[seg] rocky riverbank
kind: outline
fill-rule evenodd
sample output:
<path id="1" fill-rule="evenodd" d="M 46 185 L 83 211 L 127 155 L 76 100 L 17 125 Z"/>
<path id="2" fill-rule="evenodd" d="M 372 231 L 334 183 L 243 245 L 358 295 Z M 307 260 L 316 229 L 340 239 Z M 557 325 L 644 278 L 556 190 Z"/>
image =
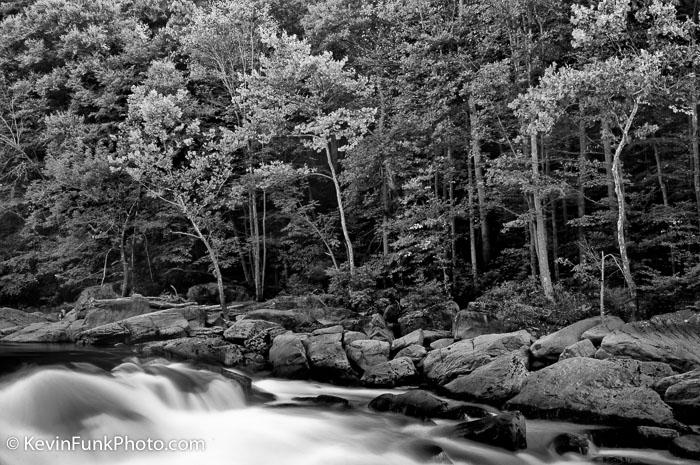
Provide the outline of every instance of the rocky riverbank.
<path id="1" fill-rule="evenodd" d="M 524 421 L 518 411 L 530 418 L 560 419 L 608 426 L 616 429 L 610 434 L 627 446 L 668 449 L 683 458 L 700 459 L 700 316 L 692 311 L 661 315 L 647 321 L 626 323 L 616 317 L 588 318 L 537 339 L 525 330 L 502 332 L 503 322 L 490 320 L 486 315 L 449 304 L 403 313 L 391 308 L 383 315 L 367 315 L 340 308 L 327 307 L 312 298 L 280 298 L 264 303 L 235 303 L 224 316 L 218 307 L 139 296 L 103 299 L 87 296 L 80 298 L 73 309 L 58 321 L 50 321 L 44 316 L 6 308 L 0 309 L 1 342 L 43 342 L 89 344 L 99 346 L 128 345 L 143 356 L 158 356 L 240 368 L 253 372 L 272 372 L 273 376 L 377 387 L 413 386 L 422 388 L 403 395 L 380 396 L 369 405 L 376 410 L 397 412 L 422 418 L 470 419 L 447 433 L 515 450 L 524 445 Z M 562 438 L 558 447 L 580 452 L 587 438 Z M 430 394 L 428 390 L 454 400 L 448 401 Z"/>

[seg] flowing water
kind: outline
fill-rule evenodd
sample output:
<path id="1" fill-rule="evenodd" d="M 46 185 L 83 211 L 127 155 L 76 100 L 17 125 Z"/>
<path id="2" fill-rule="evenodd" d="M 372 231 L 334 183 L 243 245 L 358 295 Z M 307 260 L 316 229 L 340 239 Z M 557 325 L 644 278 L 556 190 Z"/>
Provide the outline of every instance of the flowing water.
<path id="1" fill-rule="evenodd" d="M 253 388 L 275 394 L 276 400 L 264 404 L 247 402 L 244 389 L 235 381 L 216 373 L 162 360 L 137 360 L 117 352 L 0 346 L 0 430 L 0 465 L 100 465 L 104 464 L 227 465 L 378 465 L 438 463 L 447 456 L 455 464 L 494 465 L 588 464 L 593 459 L 570 454 L 558 456 L 546 445 L 558 433 L 583 429 L 581 425 L 528 421 L 528 449 L 516 454 L 469 441 L 448 439 L 434 435 L 435 423 L 416 421 L 402 416 L 373 413 L 365 408 L 370 399 L 386 391 L 337 387 L 310 382 L 262 379 L 253 382 Z M 623 457 L 629 463 L 666 465 L 686 463 L 663 452 L 611 449 L 593 451 L 599 460 L 605 456 Z M 336 395 L 349 400 L 353 408 L 344 412 L 321 407 L 289 406 L 295 396 Z M 435 461 L 428 452 L 441 449 L 445 452 Z"/>

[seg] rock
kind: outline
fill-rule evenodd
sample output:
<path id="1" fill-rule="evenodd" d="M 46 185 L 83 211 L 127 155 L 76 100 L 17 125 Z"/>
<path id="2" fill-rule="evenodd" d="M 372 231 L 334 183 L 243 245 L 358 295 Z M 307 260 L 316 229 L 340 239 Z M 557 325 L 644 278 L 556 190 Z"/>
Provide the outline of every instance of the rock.
<path id="1" fill-rule="evenodd" d="M 432 342 L 429 346 L 431 350 L 435 350 L 447 347 L 451 345 L 455 342 L 453 338 L 443 338 Z"/>
<path id="2" fill-rule="evenodd" d="M 438 340 L 445 339 L 452 339 L 452 331 L 444 330 L 425 330 L 424 328 L 423 332 L 424 336 L 424 340 L 423 344 L 429 346 L 434 342 Z"/>
<path id="3" fill-rule="evenodd" d="M 678 311 L 664 314 L 657 315 L 651 318 L 651 322 L 670 323 L 700 323 L 700 312 L 695 311 L 690 309 L 686 309 Z"/>
<path id="4" fill-rule="evenodd" d="M 149 301 L 144 297 L 136 294 L 130 297 L 118 298 L 103 300 L 91 300 L 85 303 L 80 310 L 80 314 L 84 316 L 84 321 L 81 330 L 85 330 L 126 319 L 130 317 L 152 312 Z"/>
<path id="5" fill-rule="evenodd" d="M 696 369 L 685 373 L 668 376 L 660 379 L 653 385 L 653 389 L 661 395 L 665 395 L 667 389 L 673 385 L 683 381 L 695 379 L 700 379 L 700 369 Z"/>
<path id="6" fill-rule="evenodd" d="M 576 453 L 582 455 L 587 455 L 589 451 L 589 443 L 587 437 L 583 435 L 574 433 L 563 433 L 556 436 L 551 442 L 550 446 L 558 455 L 562 455 L 566 453 Z"/>
<path id="7" fill-rule="evenodd" d="M 700 378 L 684 380 L 670 386 L 665 392 L 663 398 L 674 410 L 678 419 L 686 423 L 693 424 L 700 424 Z"/>
<path id="8" fill-rule="evenodd" d="M 498 333 L 503 332 L 504 328 L 502 322 L 482 312 L 470 310 L 461 310 L 456 314 L 453 325 L 453 338 L 456 340 L 469 339 L 480 335 Z"/>
<path id="9" fill-rule="evenodd" d="M 388 342 L 376 340 L 359 340 L 353 342 L 346 347 L 346 352 L 349 360 L 363 371 L 371 367 L 388 361 L 390 353 L 390 346 Z"/>
<path id="10" fill-rule="evenodd" d="M 206 311 L 200 307 L 183 307 L 158 311 L 131 317 L 126 319 L 89 329 L 80 333 L 79 340 L 85 343 L 96 345 L 111 345 L 119 343 L 129 344 L 157 340 L 180 338 L 186 336 L 192 326 L 201 327 L 206 316 Z"/>
<path id="11" fill-rule="evenodd" d="M 430 351 L 424 361 L 424 369 L 426 376 L 431 382 L 442 385 L 461 375 L 469 374 L 477 368 L 490 362 L 497 357 L 525 347 L 530 347 L 531 337 L 527 331 L 522 330 L 511 333 L 484 335 L 457 342 L 445 348 Z"/>
<path id="12" fill-rule="evenodd" d="M 575 357 L 585 357 L 594 358 L 596 354 L 596 349 L 591 340 L 587 339 L 583 339 L 565 348 L 563 352 L 559 355 L 559 360 Z"/>
<path id="13" fill-rule="evenodd" d="M 375 386 L 390 387 L 407 384 L 417 379 L 418 373 L 411 359 L 406 357 L 401 357 L 376 365 L 371 366 L 366 370 L 361 379 L 362 383 L 369 386 Z"/>
<path id="14" fill-rule="evenodd" d="M 350 381 L 355 379 L 355 375 L 345 352 L 342 346 L 342 333 L 335 333 L 333 334 L 325 334 L 314 336 L 309 336 L 304 342 L 312 374 L 319 379 L 331 381 L 342 380 Z"/>
<path id="15" fill-rule="evenodd" d="M 482 418 L 496 411 L 482 406 L 468 403 L 443 400 L 424 390 L 410 390 L 400 395 L 388 394 L 383 394 L 373 399 L 369 404 L 370 409 L 382 412 L 392 412 L 423 419 L 439 418 L 452 419 L 462 419 L 467 415 Z"/>
<path id="16" fill-rule="evenodd" d="M 286 333 L 275 337 L 269 352 L 269 360 L 273 367 L 273 375 L 290 378 L 305 378 L 309 373 L 310 369 L 304 344 L 304 342 L 309 336 L 304 334 Z"/>
<path id="17" fill-rule="evenodd" d="M 307 397 L 295 397 L 291 400 L 305 406 L 320 407 L 324 409 L 343 410 L 347 410 L 351 408 L 349 401 L 341 397 L 322 394 L 322 395 Z"/>
<path id="18" fill-rule="evenodd" d="M 224 337 L 227 341 L 238 344 L 244 344 L 245 341 L 262 332 L 271 328 L 281 328 L 280 324 L 264 320 L 254 320 L 242 320 L 234 322 L 224 333 Z"/>
<path id="19" fill-rule="evenodd" d="M 42 323 L 32 323 L 25 327 L 13 332 L 2 338 L 2 342 L 27 343 L 64 343 L 73 341 L 71 327 L 76 322 L 63 319 L 65 320 L 51 323 L 46 322 Z"/>
<path id="20" fill-rule="evenodd" d="M 364 327 L 364 331 L 370 339 L 385 341 L 385 342 L 392 343 L 394 339 L 393 333 L 388 327 L 385 321 L 381 315 L 375 314 L 374 313 Z"/>
<path id="21" fill-rule="evenodd" d="M 562 360 L 548 367 L 533 373 L 526 380 L 519 394 L 506 403 L 507 409 L 518 409 L 533 417 L 562 419 L 586 422 L 600 422 L 613 425 L 635 424 L 665 426 L 676 426 L 671 408 L 661 400 L 658 394 L 649 387 L 655 380 L 654 375 L 662 372 L 661 368 L 656 366 L 648 367 L 645 363 L 632 360 L 611 361 L 577 357 Z"/>
<path id="22" fill-rule="evenodd" d="M 406 335 L 394 340 L 391 345 L 391 349 L 392 353 L 396 353 L 402 349 L 411 345 L 418 345 L 422 346 L 424 341 L 424 335 L 422 329 L 418 329 Z"/>
<path id="23" fill-rule="evenodd" d="M 359 340 L 369 340 L 368 336 L 362 332 L 354 331 L 346 331 L 343 335 L 343 343 L 345 347 L 349 346 L 353 342 Z"/>
<path id="24" fill-rule="evenodd" d="M 675 429 L 647 426 L 636 426 L 635 431 L 637 440 L 633 447 L 644 448 L 666 449 L 670 448 L 670 444 L 675 438 L 679 437 L 679 433 Z"/>
<path id="25" fill-rule="evenodd" d="M 278 323 L 286 329 L 296 332 L 309 332 L 319 328 L 321 324 L 317 322 L 309 316 L 301 312 L 293 310 L 259 309 L 248 312 L 242 316 L 242 320 L 263 320 Z"/>
<path id="26" fill-rule="evenodd" d="M 421 345 L 415 345 L 415 344 L 404 348 L 397 352 L 394 358 L 408 357 L 412 360 L 416 368 L 422 368 L 422 363 L 427 354 L 427 350 Z"/>
<path id="27" fill-rule="evenodd" d="M 227 366 L 235 366 L 241 363 L 243 359 L 242 351 L 240 346 L 228 343 L 224 339 L 213 337 L 185 337 L 166 341 L 158 341 L 145 344 L 140 348 L 140 352 L 146 356 L 163 356 L 195 361 L 210 362 L 217 362 Z"/>
<path id="28" fill-rule="evenodd" d="M 44 323 L 48 320 L 43 316 L 19 310 L 6 307 L 0 307 L 0 330 L 18 327 L 16 328 L 19 329 L 34 323 Z"/>
<path id="29" fill-rule="evenodd" d="M 700 435 L 691 434 L 693 435 L 687 435 L 681 436 L 672 440 L 671 445 L 669 449 L 671 453 L 679 457 L 694 460 L 700 460 Z"/>
<path id="30" fill-rule="evenodd" d="M 218 337 L 223 338 L 224 328 L 220 326 L 213 326 L 215 327 L 196 328 L 192 328 L 189 335 L 192 337 Z"/>
<path id="31" fill-rule="evenodd" d="M 548 335 L 542 337 L 533 343 L 530 349 L 534 357 L 539 358 L 545 358 L 551 360 L 557 360 L 566 347 L 573 345 L 580 340 L 582 334 L 589 329 L 597 326 L 600 322 L 600 317 L 592 317 L 575 323 Z"/>
<path id="32" fill-rule="evenodd" d="M 601 323 L 587 330 L 581 335 L 581 339 L 589 339 L 595 346 L 599 346 L 604 338 L 604 337 L 626 324 L 619 317 L 613 316 L 605 316 Z"/>
<path id="33" fill-rule="evenodd" d="M 218 286 L 216 282 L 211 282 L 202 284 L 195 285 L 189 288 L 187 292 L 187 300 L 195 302 L 199 304 L 219 304 Z M 245 287 L 237 285 L 224 285 L 224 291 L 225 297 L 227 302 L 236 302 L 248 300 L 250 297 Z"/>
<path id="34" fill-rule="evenodd" d="M 658 361 L 667 363 L 675 369 L 682 372 L 700 368 L 700 323 L 669 323 L 662 321 L 641 321 L 626 324 L 604 338 L 601 344 L 601 349 L 614 356 L 627 357 L 644 361 Z"/>
<path id="35" fill-rule="evenodd" d="M 452 301 L 439 304 L 420 310 L 415 310 L 404 314 L 398 318 L 398 326 L 401 335 L 405 335 L 420 328 L 434 330 L 451 330 L 454 318 L 459 309 L 458 305 Z"/>
<path id="36" fill-rule="evenodd" d="M 505 412 L 494 416 L 489 416 L 473 421 L 460 423 L 457 425 L 449 427 L 448 436 L 457 437 L 479 442 L 513 451 L 527 448 L 525 417 L 519 412 Z"/>
<path id="37" fill-rule="evenodd" d="M 443 387 L 452 396 L 462 399 L 482 402 L 499 405 L 519 393 L 528 375 L 528 355 L 524 349 L 496 357 L 493 361 L 477 368 L 469 374 L 458 377 Z"/>
<path id="38" fill-rule="evenodd" d="M 344 329 L 342 325 L 336 325 L 328 327 L 327 327 L 314 330 L 311 334 L 313 335 L 330 334 L 339 333 L 343 333 Z"/>

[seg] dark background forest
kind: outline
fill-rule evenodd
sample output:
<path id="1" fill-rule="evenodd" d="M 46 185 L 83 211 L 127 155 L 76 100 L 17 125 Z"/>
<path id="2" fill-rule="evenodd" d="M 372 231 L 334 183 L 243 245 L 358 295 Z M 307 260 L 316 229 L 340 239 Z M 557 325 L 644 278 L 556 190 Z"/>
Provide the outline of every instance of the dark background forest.
<path id="1" fill-rule="evenodd" d="M 231 297 L 269 298 L 279 294 L 329 294 L 343 305 L 358 309 L 434 304 L 454 299 L 461 307 L 478 298 L 496 302 L 518 319 L 530 313 L 573 320 L 598 311 L 600 292 L 605 310 L 630 318 L 697 306 L 700 292 L 700 150 L 698 146 L 698 3 L 690 1 L 431 0 L 237 0 L 209 2 L 182 0 L 16 0 L 0 4 L 0 302 L 7 305 L 55 307 L 72 300 L 87 286 L 109 282 L 123 294 L 185 293 L 191 285 L 216 281 Z"/>

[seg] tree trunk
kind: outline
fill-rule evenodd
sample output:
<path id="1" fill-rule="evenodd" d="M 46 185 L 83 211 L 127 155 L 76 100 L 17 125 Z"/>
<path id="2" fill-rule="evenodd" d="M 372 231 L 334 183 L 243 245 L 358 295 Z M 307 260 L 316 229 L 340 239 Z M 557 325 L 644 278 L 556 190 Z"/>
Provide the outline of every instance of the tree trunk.
<path id="1" fill-rule="evenodd" d="M 586 167 L 586 156 L 587 148 L 585 126 L 583 119 L 583 109 L 581 103 L 580 105 L 579 138 L 578 181 L 577 204 L 577 211 L 579 219 L 582 219 L 585 215 L 585 182 L 584 175 Z M 577 233 L 578 235 L 579 263 L 583 263 L 585 243 L 584 232 L 583 226 L 579 224 Z"/>
<path id="2" fill-rule="evenodd" d="M 455 208 L 454 181 L 455 170 L 454 168 L 453 151 L 450 145 L 447 150 L 447 155 L 450 165 L 450 173 L 448 177 L 448 196 L 450 215 L 450 254 L 452 271 L 451 271 L 453 287 L 456 283 L 457 255 L 456 217 Z"/>
<path id="3" fill-rule="evenodd" d="M 558 254 L 558 230 L 556 210 L 557 200 L 558 194 L 552 193 L 550 197 L 551 207 L 551 217 L 552 243 L 552 257 L 555 280 L 559 280 L 560 275 L 559 271 Z M 542 155 L 545 161 L 545 173 L 549 178 L 551 171 L 551 159 L 549 154 L 546 149 L 543 135 L 542 140 Z"/>
<path id="4" fill-rule="evenodd" d="M 354 255 L 354 251 L 347 226 L 345 212 L 342 197 L 342 193 L 335 166 L 333 153 L 334 149 L 334 140 L 329 140 L 326 147 L 327 162 L 331 173 L 331 177 L 334 185 L 342 230 L 346 245 L 350 274 L 354 275 L 355 266 Z"/>
<path id="5" fill-rule="evenodd" d="M 653 149 L 657 171 L 657 177 L 659 184 L 660 190 L 662 195 L 662 199 L 664 207 L 668 207 L 669 205 L 668 194 L 666 185 L 663 178 L 663 174 L 661 161 L 659 153 L 658 146 L 654 143 Z"/>
<path id="6" fill-rule="evenodd" d="M 388 189 L 385 168 L 380 170 L 382 185 L 382 248 L 383 256 L 387 257 L 389 253 L 388 222 L 389 224 L 389 202 Z"/>
<path id="7" fill-rule="evenodd" d="M 467 162 L 468 182 L 467 186 L 468 192 L 468 204 L 469 226 L 470 252 L 473 282 L 475 288 L 478 288 L 478 267 L 475 232 L 475 219 L 474 196 L 474 178 L 471 161 L 472 157 L 468 157 Z"/>
<path id="8" fill-rule="evenodd" d="M 473 156 L 477 196 L 479 205 L 479 214 L 482 250 L 482 258 L 484 263 L 489 263 L 491 256 L 491 247 L 489 229 L 487 218 L 488 211 L 485 190 L 484 178 L 482 170 L 481 153 L 481 138 L 479 132 L 478 116 L 476 110 L 476 106 L 473 97 L 470 96 L 468 101 L 470 121 L 471 137 L 471 148 Z"/>
<path id="9" fill-rule="evenodd" d="M 257 211 L 257 198 L 253 187 L 249 187 L 249 200 L 248 198 L 250 216 L 249 214 L 251 237 L 252 235 L 252 250 L 253 268 L 256 300 L 261 302 L 262 298 L 261 271 L 261 247 L 260 240 L 259 223 Z"/>
<path id="10" fill-rule="evenodd" d="M 693 183 L 696 201 L 697 220 L 700 228 L 700 150 L 698 144 L 698 100 L 697 93 L 694 87 L 693 88 L 691 101 L 692 111 L 691 142 L 693 161 Z"/>
<path id="11" fill-rule="evenodd" d="M 632 111 L 628 117 L 620 140 L 614 153 L 612 169 L 616 197 L 618 209 L 617 224 L 617 237 L 622 266 L 622 272 L 630 294 L 635 310 L 637 305 L 637 292 L 635 283 L 632 276 L 625 235 L 626 213 L 622 174 L 621 153 L 627 143 L 629 131 L 639 107 L 639 101 L 636 99 Z M 636 316 L 636 311 L 632 313 L 632 319 L 634 320 Z"/>
<path id="12" fill-rule="evenodd" d="M 607 193 L 609 204 L 609 208 L 612 210 L 616 210 L 615 201 L 615 191 L 612 166 L 613 160 L 612 149 L 611 145 L 612 133 L 607 119 L 603 118 L 601 123 L 602 129 L 601 139 L 603 147 L 606 173 L 607 187 Z"/>
<path id="13" fill-rule="evenodd" d="M 130 269 L 126 253 L 126 227 L 123 227 L 121 232 L 120 239 L 120 259 L 122 267 L 122 272 L 123 276 L 121 290 L 121 296 L 125 297 L 129 295 L 130 291 L 129 281 Z"/>
<path id="14" fill-rule="evenodd" d="M 202 241 L 210 257 L 214 270 L 214 274 L 217 281 L 217 285 L 222 316 L 227 312 L 226 300 L 223 279 L 217 255 L 210 242 L 204 235 L 194 219 L 193 218 L 189 218 L 198 238 Z"/>
<path id="15" fill-rule="evenodd" d="M 538 152 L 538 142 L 536 134 L 531 134 L 530 139 L 530 145 L 533 181 L 533 190 L 532 194 L 535 220 L 535 239 L 539 273 L 541 286 L 546 297 L 551 301 L 554 297 L 554 293 L 549 265 L 547 238 L 543 207 L 539 191 L 540 187 L 539 161 Z"/>

